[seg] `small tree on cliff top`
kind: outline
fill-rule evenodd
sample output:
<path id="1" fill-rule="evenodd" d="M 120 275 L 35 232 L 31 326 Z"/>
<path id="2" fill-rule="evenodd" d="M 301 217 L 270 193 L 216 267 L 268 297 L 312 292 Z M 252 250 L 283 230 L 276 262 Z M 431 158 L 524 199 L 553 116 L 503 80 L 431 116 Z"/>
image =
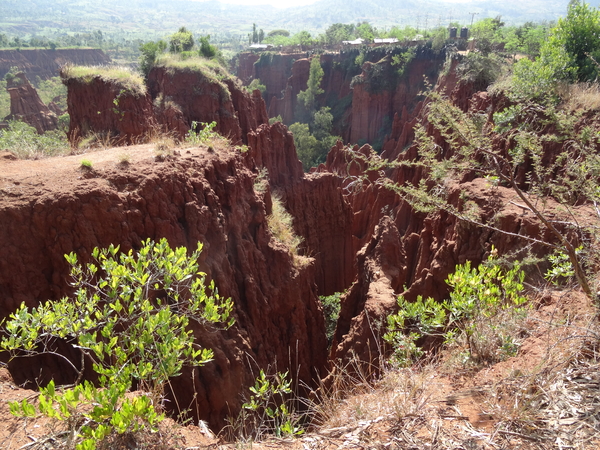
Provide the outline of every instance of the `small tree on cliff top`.
<path id="1" fill-rule="evenodd" d="M 170 38 L 169 43 L 169 48 L 170 52 L 175 53 L 180 53 L 186 51 L 190 51 L 194 45 L 194 41 L 193 37 L 192 32 L 188 31 L 185 27 L 181 27 L 178 32 L 174 33 Z"/>
<path id="2" fill-rule="evenodd" d="M 70 444 L 80 450 L 91 450 L 101 443 L 104 448 L 121 448 L 119 442 L 125 435 L 155 429 L 164 416 L 160 412 L 164 390 L 169 378 L 180 374 L 184 364 L 199 366 L 211 360 L 213 351 L 196 345 L 190 323 L 225 323 L 228 327 L 234 322 L 230 317 L 233 302 L 220 298 L 213 283 L 206 288 L 204 274 L 198 272 L 197 261 L 202 245 L 189 258 L 184 247 L 172 250 L 165 238 L 156 244 L 148 239 L 137 253 L 118 253 L 118 247 L 110 246 L 107 250 L 94 249 L 92 255 L 95 261 L 84 268 L 78 264 L 76 254 L 67 255 L 76 291 L 73 298 L 65 298 L 30 309 L 23 304 L 6 322 L 1 348 L 15 357 L 51 352 L 80 374 L 74 386 L 57 389 L 53 381 L 41 390 L 37 408 L 26 399 L 9 405 L 13 414 L 27 416 L 43 415 L 65 422 L 69 428 Z M 74 340 L 82 358 L 79 367 L 54 351 L 53 346 L 57 340 Z M 97 384 L 81 381 L 86 361 L 91 361 L 100 380 Z M 145 393 L 125 396 L 131 389 L 134 379 Z"/>

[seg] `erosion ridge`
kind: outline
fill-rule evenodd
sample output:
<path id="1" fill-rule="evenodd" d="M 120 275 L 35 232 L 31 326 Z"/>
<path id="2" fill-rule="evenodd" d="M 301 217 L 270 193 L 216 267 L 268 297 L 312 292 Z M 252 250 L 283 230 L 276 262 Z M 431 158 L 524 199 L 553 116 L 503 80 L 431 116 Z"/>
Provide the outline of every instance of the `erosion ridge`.
<path id="1" fill-rule="evenodd" d="M 43 79 L 47 79 L 58 75 L 60 68 L 66 64 L 85 65 L 103 65 L 108 64 L 112 61 L 101 49 L 58 49 L 52 50 L 30 49 L 20 49 L 18 50 L 0 50 L 0 77 L 4 77 L 13 67 L 17 67 L 20 71 L 25 72 L 31 80 L 38 76 Z"/>
<path id="2" fill-rule="evenodd" d="M 480 261 L 493 244 L 502 252 L 516 246 L 516 238 L 465 225 L 443 212 L 428 216 L 417 214 L 394 193 L 375 183 L 361 184 L 361 189 L 351 189 L 352 176 L 362 175 L 360 164 L 350 164 L 357 154 L 369 155 L 370 146 L 349 148 L 339 144 L 330 151 L 326 163 L 310 174 L 303 174 L 291 135 L 282 123 L 267 124 L 266 105 L 257 93 L 249 94 L 234 82 L 223 83 L 183 71 L 158 69 L 148 77 L 154 81 L 146 95 L 119 97 L 120 112 L 109 107 L 122 90 L 99 79 L 85 86 L 68 82 L 72 137 L 86 129 L 118 136 L 125 142 L 133 142 L 155 124 L 174 125 L 173 130 L 187 130 L 192 121 L 216 121 L 218 131 L 249 148 L 187 149 L 156 162 L 150 146 L 111 150 L 85 156 L 93 162 L 93 171 L 81 172 L 77 156 L 43 161 L 15 161 L 6 157 L 0 160 L 0 309 L 0 315 L 5 317 L 23 302 L 30 306 L 68 294 L 67 265 L 62 255 L 75 251 L 85 263 L 93 247 L 119 243 L 123 250 L 139 248 L 142 239 L 167 237 L 172 246 L 184 245 L 193 250 L 199 241 L 205 245 L 200 264 L 222 294 L 234 298 L 236 326 L 227 331 L 195 330 L 199 343 L 215 349 L 215 361 L 191 375 L 187 373 L 173 383 L 175 394 L 197 419 L 207 420 L 215 430 L 224 426 L 226 418 L 240 409 L 243 394 L 259 368 L 286 371 L 311 387 L 328 369 L 324 322 L 317 296 L 347 290 L 329 358 L 376 360 L 379 350 L 377 324 L 394 308 L 396 295 L 404 292 L 409 300 L 421 295 L 440 299 L 448 292 L 444 280 L 458 262 Z M 296 268 L 286 248 L 269 233 L 266 221 L 273 192 L 279 192 L 294 219 L 294 228 L 304 239 L 304 252 L 315 260 L 305 268 Z M 510 204 L 511 192 L 500 187 L 496 194 L 504 206 L 502 227 L 515 230 L 537 226 L 532 218 Z M 44 360 L 37 365 L 29 360 L 11 365 L 14 379 L 44 382 L 47 372 L 40 379 L 40 366 L 50 367 Z M 402 166 L 389 176 L 394 180 L 419 180 L 419 171 Z M 259 170 L 267 169 L 270 187 L 264 194 L 252 188 Z M 482 180 L 470 183 L 473 197 L 485 201 L 489 189 Z M 87 114 L 83 89 L 99 104 L 108 105 L 100 114 L 90 109 Z M 133 153 L 129 165 L 119 164 L 119 153 Z M 172 99 L 169 115 L 155 99 Z M 197 404 L 186 404 L 195 393 Z M 414 148 L 400 157 L 410 158 Z"/>
<path id="3" fill-rule="evenodd" d="M 353 143 L 366 142 L 383 146 L 392 146 L 388 141 L 392 132 L 397 134 L 398 120 L 406 117 L 410 112 L 412 117 L 418 112 L 420 95 L 426 88 L 426 82 L 435 84 L 446 58 L 445 52 L 432 50 L 426 46 L 402 47 L 391 46 L 365 49 L 350 49 L 319 55 L 311 55 L 307 52 L 286 54 L 267 52 L 260 55 L 253 53 L 241 53 L 239 57 L 238 76 L 245 84 L 256 78 L 266 87 L 265 97 L 270 117 L 281 116 L 286 125 L 298 121 L 297 94 L 306 89 L 309 76 L 310 57 L 318 57 L 324 72 L 321 88 L 325 91 L 316 98 L 319 107 L 328 106 L 334 111 L 334 134 L 339 135 L 347 142 Z M 414 51 L 414 57 L 404 66 L 394 62 L 394 58 L 409 50 Z M 401 117 L 393 119 L 400 113 Z"/>

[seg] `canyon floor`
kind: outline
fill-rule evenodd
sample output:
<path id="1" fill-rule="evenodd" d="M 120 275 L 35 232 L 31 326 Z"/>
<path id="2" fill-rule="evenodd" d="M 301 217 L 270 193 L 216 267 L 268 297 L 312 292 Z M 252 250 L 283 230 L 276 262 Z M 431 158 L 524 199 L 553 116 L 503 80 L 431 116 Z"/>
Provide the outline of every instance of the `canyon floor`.
<path id="1" fill-rule="evenodd" d="M 147 445 L 125 445 L 121 448 L 186 449 L 213 448 L 249 448 L 335 449 L 339 448 L 378 449 L 591 449 L 600 447 L 600 328 L 595 307 L 579 291 L 529 287 L 531 310 L 519 325 L 515 339 L 519 349 L 515 356 L 494 364 L 474 364 L 466 360 L 461 349 L 443 349 L 427 355 L 421 362 L 409 368 L 387 368 L 377 380 L 368 380 L 351 367 L 341 368 L 332 388 L 325 393 L 323 401 L 313 406 L 314 423 L 301 435 L 293 439 L 282 439 L 266 436 L 261 441 L 252 441 L 239 436 L 227 440 L 227 431 L 215 436 L 205 427 L 178 424 L 170 420 L 163 422 L 160 433 L 147 437 Z M 0 153 L 0 192 L 7 201 L 26 202 L 34 196 L 48 195 L 52 192 L 83 188 L 82 184 L 104 170 L 113 170 L 121 165 L 152 165 L 156 158 L 156 150 L 153 144 L 33 161 L 15 160 L 10 153 Z M 6 369 L 0 369 L 0 450 L 60 448 L 66 424 L 50 422 L 44 418 L 25 419 L 12 416 L 7 403 L 35 397 L 35 392 L 17 387 Z M 196 148 L 177 148 L 172 158 L 218 158 L 219 154 Z M 82 167 L 82 160 L 91 161 L 91 168 Z"/>

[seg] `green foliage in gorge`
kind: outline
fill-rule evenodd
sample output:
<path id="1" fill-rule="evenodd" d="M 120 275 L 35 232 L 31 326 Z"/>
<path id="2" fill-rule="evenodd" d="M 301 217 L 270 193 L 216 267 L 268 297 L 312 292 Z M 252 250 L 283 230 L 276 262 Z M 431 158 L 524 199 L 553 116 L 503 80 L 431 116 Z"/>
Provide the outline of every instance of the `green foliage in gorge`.
<path id="1" fill-rule="evenodd" d="M 35 128 L 21 121 L 8 121 L 8 128 L 0 131 L 0 149 L 11 152 L 21 159 L 34 159 L 64 154 L 70 152 L 70 147 L 64 132 L 59 130 L 50 131 L 43 134 L 38 134 Z"/>
<path id="2" fill-rule="evenodd" d="M 448 276 L 446 282 L 452 288 L 448 299 L 440 304 L 431 298 L 424 299 L 420 296 L 412 303 L 405 300 L 401 295 L 398 299 L 399 312 L 388 316 L 388 331 L 383 338 L 392 345 L 394 362 L 402 366 L 409 365 L 424 353 L 416 343 L 421 337 L 437 335 L 442 336 L 446 344 L 466 346 L 469 358 L 477 362 L 493 362 L 514 354 L 515 345 L 511 337 L 510 326 L 523 315 L 526 298 L 522 295 L 524 275 L 518 264 L 508 271 L 504 269 L 497 263 L 494 250 L 485 263 L 472 269 L 470 261 L 456 267 L 455 272 Z"/>
<path id="3" fill-rule="evenodd" d="M 213 354 L 210 349 L 202 348 L 195 343 L 191 323 L 232 325 L 232 300 L 219 297 L 213 281 L 207 287 L 204 274 L 198 271 L 197 261 L 202 245 L 188 257 L 186 248 L 171 249 L 165 238 L 157 243 L 147 240 L 138 252 L 119 253 L 119 248 L 111 245 L 108 249 L 93 249 L 92 256 L 95 262 L 80 266 L 74 253 L 67 255 L 75 290 L 74 297 L 51 301 L 32 309 L 22 305 L 4 325 L 5 334 L 0 347 L 13 356 L 44 353 L 53 339 L 74 339 L 84 361 L 92 361 L 94 371 L 100 376 L 97 385 L 87 382 L 58 389 L 53 382 L 42 388 L 37 406 L 26 400 L 10 405 L 12 414 L 27 416 L 39 414 L 68 423 L 78 450 L 94 449 L 99 444 L 126 434 L 154 430 L 164 417 L 160 412 L 165 386 L 169 378 L 179 375 L 184 365 L 200 366 L 211 360 Z M 134 380 L 147 392 L 126 395 L 132 388 Z"/>

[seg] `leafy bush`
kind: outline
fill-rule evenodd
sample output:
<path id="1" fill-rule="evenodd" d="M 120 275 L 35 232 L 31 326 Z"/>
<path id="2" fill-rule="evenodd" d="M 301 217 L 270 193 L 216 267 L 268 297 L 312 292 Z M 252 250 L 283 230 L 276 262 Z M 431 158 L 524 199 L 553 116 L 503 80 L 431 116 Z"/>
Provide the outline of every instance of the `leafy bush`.
<path id="1" fill-rule="evenodd" d="M 233 324 L 231 299 L 221 299 L 213 283 L 206 287 L 204 274 L 198 271 L 197 260 L 202 248 L 201 244 L 189 257 L 184 247 L 172 250 L 165 238 L 157 243 L 147 239 L 138 252 L 119 253 L 119 248 L 112 245 L 106 249 L 93 249 L 92 256 L 95 262 L 82 267 L 74 253 L 65 256 L 71 267 L 75 293 L 73 298 L 65 298 L 30 309 L 23 304 L 8 320 L 0 347 L 13 356 L 51 351 L 49 346 L 53 339 L 73 339 L 82 355 L 80 377 L 83 373 L 85 361 L 93 361 L 93 369 L 100 376 L 97 385 L 87 382 L 57 390 L 53 382 L 42 388 L 37 407 L 28 400 L 10 405 L 12 414 L 27 416 L 39 414 L 66 422 L 79 450 L 94 449 L 108 439 L 117 439 L 120 435 L 155 429 L 164 416 L 160 412 L 165 385 L 170 377 L 179 375 L 184 364 L 199 366 L 211 360 L 213 352 L 194 343 L 193 331 L 189 328 L 190 322 Z M 132 389 L 134 379 L 142 393 L 124 395 Z"/>
<path id="2" fill-rule="evenodd" d="M 204 145 L 214 139 L 218 139 L 223 138 L 213 129 L 217 126 L 215 121 L 208 123 L 192 121 L 192 125 L 185 137 L 185 142 L 186 144 L 195 146 Z"/>
<path id="3" fill-rule="evenodd" d="M 43 134 L 38 134 L 35 128 L 21 121 L 9 121 L 7 129 L 0 131 L 0 149 L 14 153 L 18 158 L 25 159 L 34 159 L 64 154 L 70 152 L 70 147 L 64 132 L 57 130 L 47 132 Z"/>
<path id="4" fill-rule="evenodd" d="M 248 91 L 252 92 L 257 89 L 260 91 L 263 98 L 266 92 L 266 87 L 265 85 L 261 83 L 260 79 L 256 78 L 251 81 L 251 83 L 247 86 Z"/>
<path id="5" fill-rule="evenodd" d="M 184 51 L 190 51 L 194 45 L 194 41 L 192 33 L 185 28 L 186 27 L 181 27 L 177 32 L 170 36 L 169 43 L 169 51 L 173 53 L 180 53 Z"/>
<path id="6" fill-rule="evenodd" d="M 243 404 L 243 409 L 249 412 L 249 414 L 242 414 L 244 426 L 250 429 L 254 437 L 259 437 L 266 433 L 274 433 L 277 437 L 290 436 L 298 436 L 304 432 L 299 425 L 299 419 L 290 396 L 292 393 L 291 382 L 288 377 L 288 372 L 267 376 L 262 369 L 256 380 L 255 385 L 249 388 L 251 393 L 249 401 Z"/>
<path id="7" fill-rule="evenodd" d="M 423 355 L 422 349 L 418 347 L 417 341 L 424 336 L 442 336 L 446 344 L 458 344 L 466 346 L 469 358 L 477 362 L 493 362 L 507 356 L 512 356 L 516 345 L 511 335 L 511 328 L 522 315 L 527 298 L 522 295 L 524 274 L 517 263 L 511 270 L 503 270 L 495 260 L 494 250 L 488 260 L 477 268 L 471 268 L 470 262 L 457 266 L 455 272 L 448 277 L 446 282 L 452 288 L 449 299 L 441 303 L 429 298 L 424 300 L 420 295 L 415 302 L 408 302 L 401 296 L 398 300 L 399 312 L 388 316 L 388 331 L 384 336 L 385 341 L 392 345 L 394 362 L 402 366 L 408 366 L 414 359 Z"/>
<path id="8" fill-rule="evenodd" d="M 331 344 L 336 329 L 341 307 L 341 300 L 342 292 L 337 292 L 331 295 L 319 297 L 322 305 L 325 320 L 327 340 Z"/>

